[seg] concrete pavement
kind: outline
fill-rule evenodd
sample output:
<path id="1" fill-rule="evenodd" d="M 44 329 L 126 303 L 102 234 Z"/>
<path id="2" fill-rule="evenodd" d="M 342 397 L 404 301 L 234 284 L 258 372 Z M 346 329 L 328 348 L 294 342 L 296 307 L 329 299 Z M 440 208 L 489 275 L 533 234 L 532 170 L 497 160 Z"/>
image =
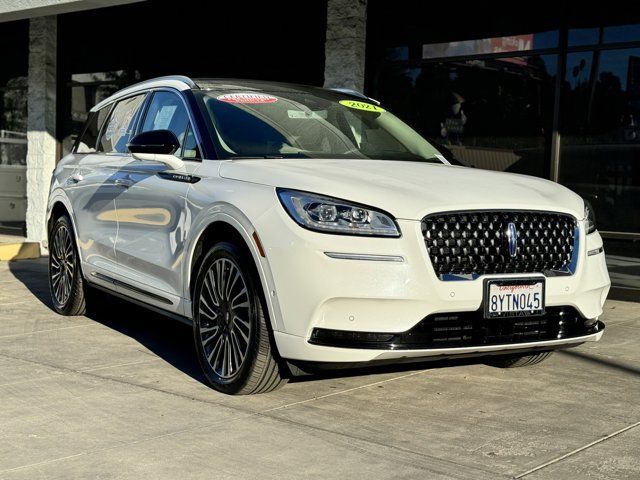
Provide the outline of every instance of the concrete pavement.
<path id="1" fill-rule="evenodd" d="M 271 394 L 248 397 L 225 397 L 204 385 L 191 344 L 190 328 L 114 298 L 97 317 L 59 317 L 49 307 L 45 259 L 0 263 L 0 479 L 137 478 L 475 478 L 524 478 L 534 480 L 565 478 L 640 478 L 640 304 L 608 301 L 603 319 L 608 327 L 601 342 L 556 354 L 538 367 L 502 370 L 471 361 L 384 368 L 299 379 Z"/>

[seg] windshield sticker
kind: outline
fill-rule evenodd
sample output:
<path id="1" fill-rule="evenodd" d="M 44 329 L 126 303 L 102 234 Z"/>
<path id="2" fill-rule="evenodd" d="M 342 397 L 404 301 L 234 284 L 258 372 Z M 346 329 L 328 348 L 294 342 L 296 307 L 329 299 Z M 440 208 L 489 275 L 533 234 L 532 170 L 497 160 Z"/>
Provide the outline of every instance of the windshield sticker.
<path id="1" fill-rule="evenodd" d="M 218 96 L 217 100 L 229 103 L 246 104 L 264 104 L 273 103 L 277 102 L 277 98 L 271 95 L 258 93 L 231 93 Z"/>
<path id="2" fill-rule="evenodd" d="M 340 104 L 349 108 L 378 113 L 385 112 L 385 109 L 376 105 L 364 102 L 359 101 L 347 100 L 340 100 L 339 102 Z"/>

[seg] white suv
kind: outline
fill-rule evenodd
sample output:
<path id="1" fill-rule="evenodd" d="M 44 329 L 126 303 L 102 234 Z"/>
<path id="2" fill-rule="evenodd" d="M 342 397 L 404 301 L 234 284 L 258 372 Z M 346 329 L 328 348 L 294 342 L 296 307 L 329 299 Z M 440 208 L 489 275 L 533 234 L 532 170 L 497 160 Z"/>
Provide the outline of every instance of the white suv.
<path id="1" fill-rule="evenodd" d="M 532 177 L 453 166 L 430 144 L 374 100 L 352 91 L 243 80 L 194 80 L 184 77 L 163 77 L 128 87 L 95 106 L 72 152 L 58 163 L 53 176 L 48 207 L 50 282 L 55 311 L 65 315 L 83 314 L 90 305 L 96 287 L 192 324 L 200 363 L 211 385 L 222 392 L 240 394 L 267 392 L 283 384 L 289 375 L 321 368 L 467 356 L 486 356 L 485 362 L 500 366 L 520 366 L 541 362 L 552 350 L 600 339 L 605 325 L 598 321 L 610 284 L 600 237 L 588 205 L 580 197 L 556 183 Z"/>

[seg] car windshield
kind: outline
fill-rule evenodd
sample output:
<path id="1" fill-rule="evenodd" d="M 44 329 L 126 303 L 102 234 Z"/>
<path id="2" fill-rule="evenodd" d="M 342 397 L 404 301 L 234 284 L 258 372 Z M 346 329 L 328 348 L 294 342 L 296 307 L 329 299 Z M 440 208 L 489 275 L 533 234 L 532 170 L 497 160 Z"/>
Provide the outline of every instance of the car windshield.
<path id="1" fill-rule="evenodd" d="M 222 158 L 317 158 L 376 159 L 446 163 L 438 150 L 407 125 L 373 101 L 312 87 L 286 87 L 275 86 L 269 89 L 232 86 L 218 86 L 195 92 L 213 127 L 212 133 Z"/>

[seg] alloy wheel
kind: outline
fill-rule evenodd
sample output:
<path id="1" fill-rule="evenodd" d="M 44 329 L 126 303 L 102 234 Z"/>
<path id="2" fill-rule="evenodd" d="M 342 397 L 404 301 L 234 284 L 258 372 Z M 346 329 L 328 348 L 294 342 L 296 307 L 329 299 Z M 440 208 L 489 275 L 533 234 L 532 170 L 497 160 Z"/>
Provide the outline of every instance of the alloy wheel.
<path id="1" fill-rule="evenodd" d="M 252 329 L 251 315 L 253 314 L 247 284 L 241 271 L 235 263 L 226 258 L 219 258 L 213 262 L 206 274 L 198 302 L 199 324 L 198 336 L 207 361 L 215 374 L 223 381 L 229 381 L 237 375 L 246 359 L 250 348 Z"/>
<path id="2" fill-rule="evenodd" d="M 55 298 L 59 305 L 65 305 L 68 301 L 71 295 L 75 270 L 75 253 L 70 232 L 65 225 L 61 225 L 56 231 L 53 239 L 50 251 L 50 278 L 52 290 Z"/>

